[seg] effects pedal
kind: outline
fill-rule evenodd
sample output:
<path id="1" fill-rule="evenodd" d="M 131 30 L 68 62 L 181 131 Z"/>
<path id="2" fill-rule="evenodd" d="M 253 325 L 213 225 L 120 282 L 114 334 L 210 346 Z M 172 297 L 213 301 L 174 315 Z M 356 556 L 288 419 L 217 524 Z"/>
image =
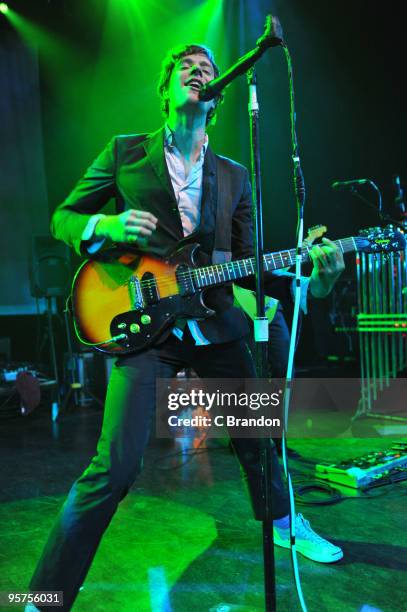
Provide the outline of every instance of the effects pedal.
<path id="1" fill-rule="evenodd" d="M 356 458 L 345 460 L 335 464 L 317 464 L 315 467 L 315 475 L 317 478 L 340 484 L 354 488 L 365 488 L 377 484 L 379 480 L 384 479 L 394 476 L 397 480 L 401 480 L 400 473 L 406 471 L 407 475 L 407 443 L 395 443 L 391 448 L 385 451 L 375 451 Z"/>

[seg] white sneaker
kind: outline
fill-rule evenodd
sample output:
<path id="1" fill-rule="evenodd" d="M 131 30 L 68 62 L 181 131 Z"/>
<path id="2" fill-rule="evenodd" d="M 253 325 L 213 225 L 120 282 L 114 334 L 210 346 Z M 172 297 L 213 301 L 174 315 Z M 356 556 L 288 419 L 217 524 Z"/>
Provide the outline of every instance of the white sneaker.
<path id="1" fill-rule="evenodd" d="M 343 558 L 343 552 L 341 548 L 331 543 L 317 534 L 310 526 L 310 522 L 304 518 L 301 513 L 296 516 L 295 530 L 296 548 L 299 553 L 312 560 L 323 563 L 333 563 Z M 276 545 L 286 548 L 290 548 L 290 528 L 284 529 L 274 526 L 274 541 Z"/>

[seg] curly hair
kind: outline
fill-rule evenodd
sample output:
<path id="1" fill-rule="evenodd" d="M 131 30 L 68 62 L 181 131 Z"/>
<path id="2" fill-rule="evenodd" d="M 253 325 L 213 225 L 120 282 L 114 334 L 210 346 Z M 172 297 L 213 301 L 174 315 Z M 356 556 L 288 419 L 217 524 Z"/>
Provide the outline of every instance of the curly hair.
<path id="1" fill-rule="evenodd" d="M 162 114 L 167 118 L 169 114 L 169 101 L 165 94 L 168 90 L 170 79 L 174 68 L 177 62 L 184 56 L 192 54 L 202 54 L 206 56 L 213 66 L 215 78 L 220 74 L 219 68 L 215 62 L 213 53 L 209 48 L 204 45 L 198 44 L 186 44 L 177 46 L 169 50 L 163 61 L 157 87 L 157 92 L 161 100 L 161 108 Z M 215 106 L 208 111 L 206 119 L 206 125 L 214 124 L 216 120 L 216 114 L 218 105 L 223 101 L 224 95 L 220 94 L 214 98 Z"/>

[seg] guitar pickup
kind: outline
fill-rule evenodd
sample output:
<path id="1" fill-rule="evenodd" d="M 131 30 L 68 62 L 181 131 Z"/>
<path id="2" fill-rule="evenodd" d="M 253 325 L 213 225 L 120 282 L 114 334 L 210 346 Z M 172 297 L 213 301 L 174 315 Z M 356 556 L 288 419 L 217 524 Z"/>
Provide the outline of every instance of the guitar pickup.
<path id="1" fill-rule="evenodd" d="M 147 271 L 142 277 L 140 285 L 144 305 L 149 305 L 157 303 L 160 301 L 160 296 L 158 288 L 156 279 L 153 273 Z"/>

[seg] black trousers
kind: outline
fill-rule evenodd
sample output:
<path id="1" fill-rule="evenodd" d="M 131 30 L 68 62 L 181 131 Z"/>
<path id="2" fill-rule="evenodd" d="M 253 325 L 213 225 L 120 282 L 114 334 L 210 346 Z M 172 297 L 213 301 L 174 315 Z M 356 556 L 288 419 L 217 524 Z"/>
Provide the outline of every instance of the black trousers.
<path id="1" fill-rule="evenodd" d="M 40 560 L 30 583 L 30 590 L 64 591 L 64 610 L 70 609 L 85 578 L 100 541 L 114 514 L 119 503 L 125 496 L 141 469 L 143 455 L 151 430 L 155 408 L 156 378 L 171 378 L 180 370 L 186 367 L 192 367 L 201 378 L 250 378 L 256 376 L 250 353 L 244 340 L 208 346 L 196 346 L 187 327 L 182 342 L 172 334 L 163 344 L 142 353 L 117 359 L 109 383 L 101 435 L 97 447 L 97 452 L 84 472 L 73 485 L 52 529 Z M 232 439 L 233 445 L 242 467 L 249 491 L 255 518 L 261 520 L 264 516 L 260 456 L 263 441 L 252 439 Z M 274 519 L 288 515 L 289 507 L 274 446 L 272 452 L 272 509 Z"/>
<path id="2" fill-rule="evenodd" d="M 290 334 L 283 312 L 283 307 L 279 304 L 273 320 L 269 325 L 268 362 L 269 360 L 270 375 L 274 378 L 280 378 L 285 379 L 286 375 L 288 361 L 290 340 Z"/>

